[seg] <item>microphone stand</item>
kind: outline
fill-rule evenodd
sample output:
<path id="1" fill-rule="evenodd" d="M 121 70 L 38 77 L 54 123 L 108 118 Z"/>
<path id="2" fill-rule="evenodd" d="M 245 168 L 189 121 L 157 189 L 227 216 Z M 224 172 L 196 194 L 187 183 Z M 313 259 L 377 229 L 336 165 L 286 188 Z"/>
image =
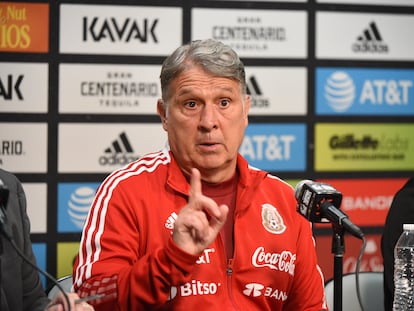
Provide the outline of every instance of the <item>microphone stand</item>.
<path id="1" fill-rule="evenodd" d="M 340 226 L 336 225 L 332 223 L 333 234 L 332 241 L 332 249 L 331 251 L 334 255 L 334 298 L 333 296 L 334 302 L 334 311 L 342 311 L 342 300 L 343 292 L 342 288 L 343 266 L 343 255 L 345 251 L 344 240 L 344 229 Z"/>

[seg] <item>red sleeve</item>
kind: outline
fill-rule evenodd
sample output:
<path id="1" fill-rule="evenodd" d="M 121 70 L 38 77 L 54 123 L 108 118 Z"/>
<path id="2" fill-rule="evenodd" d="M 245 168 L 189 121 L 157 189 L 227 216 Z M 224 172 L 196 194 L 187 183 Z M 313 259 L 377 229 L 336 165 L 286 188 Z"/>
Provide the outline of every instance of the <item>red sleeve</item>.
<path id="1" fill-rule="evenodd" d="M 164 242 L 160 240 L 159 247 L 141 256 L 139 254 L 140 244 L 140 235 L 136 212 L 139 206 L 126 202 L 125 195 L 114 191 L 109 199 L 105 200 L 109 196 L 99 192 L 92 206 L 82 237 L 79 254 L 74 269 L 74 288 L 81 297 L 103 292 L 106 296 L 93 302 L 97 310 L 144 310 L 146 305 L 162 304 L 167 301 L 172 285 L 177 285 L 188 281 L 189 275 L 198 257 L 186 253 L 177 247 L 171 237 Z"/>

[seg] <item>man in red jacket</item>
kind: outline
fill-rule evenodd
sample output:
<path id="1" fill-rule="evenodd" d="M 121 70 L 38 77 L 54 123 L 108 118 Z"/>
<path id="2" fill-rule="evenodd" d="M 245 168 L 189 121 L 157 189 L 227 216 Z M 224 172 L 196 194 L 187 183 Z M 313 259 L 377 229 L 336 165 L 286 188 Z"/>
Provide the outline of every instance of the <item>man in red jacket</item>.
<path id="1" fill-rule="evenodd" d="M 106 298 L 94 306 L 99 310 L 326 310 L 322 275 L 318 268 L 310 224 L 296 212 L 296 202 L 292 187 L 268 173 L 251 167 L 238 152 L 247 126 L 251 98 L 247 95 L 244 66 L 235 52 L 229 47 L 214 40 L 202 40 L 181 46 L 164 61 L 161 72 L 162 99 L 158 101 L 157 110 L 168 137 L 168 147 L 160 152 L 149 154 L 109 175 L 98 190 L 83 231 L 80 250 L 74 269 L 74 286 L 80 296 L 104 293 Z"/>

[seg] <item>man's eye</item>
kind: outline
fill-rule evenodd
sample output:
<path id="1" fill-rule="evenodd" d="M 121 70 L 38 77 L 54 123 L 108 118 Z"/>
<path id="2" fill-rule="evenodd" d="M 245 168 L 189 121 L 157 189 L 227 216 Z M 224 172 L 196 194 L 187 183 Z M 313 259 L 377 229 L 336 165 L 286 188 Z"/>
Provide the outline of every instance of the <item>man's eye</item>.
<path id="1" fill-rule="evenodd" d="M 195 101 L 188 101 L 190 102 L 186 102 L 185 105 L 186 107 L 191 108 L 195 108 L 197 105 Z"/>
<path id="2" fill-rule="evenodd" d="M 221 99 L 220 102 L 220 106 L 223 107 L 227 107 L 229 105 L 230 101 L 227 99 Z"/>

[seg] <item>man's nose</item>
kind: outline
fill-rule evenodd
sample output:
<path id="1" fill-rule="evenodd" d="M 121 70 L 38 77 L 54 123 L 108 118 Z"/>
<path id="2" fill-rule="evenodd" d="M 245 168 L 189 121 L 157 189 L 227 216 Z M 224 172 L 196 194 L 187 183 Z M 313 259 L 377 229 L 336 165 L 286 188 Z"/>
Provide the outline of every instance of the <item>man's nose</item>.
<path id="1" fill-rule="evenodd" d="M 199 127 L 201 128 L 209 131 L 215 128 L 217 128 L 218 124 L 218 113 L 216 105 L 208 103 L 204 105 L 202 111 L 201 109 Z"/>

